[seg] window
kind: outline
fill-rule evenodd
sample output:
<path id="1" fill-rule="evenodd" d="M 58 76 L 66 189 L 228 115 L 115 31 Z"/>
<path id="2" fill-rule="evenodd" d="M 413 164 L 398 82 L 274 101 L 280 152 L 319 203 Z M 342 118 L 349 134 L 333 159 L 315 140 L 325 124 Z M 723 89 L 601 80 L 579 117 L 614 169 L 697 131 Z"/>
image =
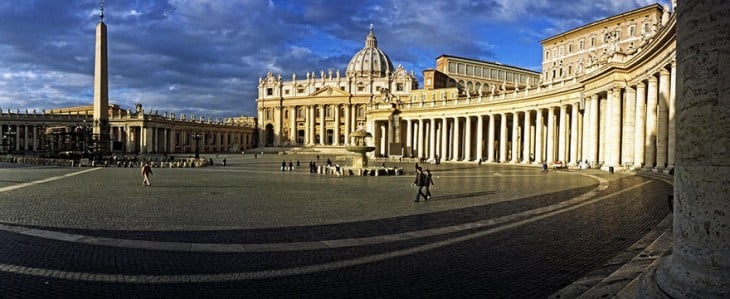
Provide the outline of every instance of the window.
<path id="1" fill-rule="evenodd" d="M 273 95 L 273 88 L 267 88 L 266 93 L 267 96 L 269 96 Z"/>
<path id="2" fill-rule="evenodd" d="M 632 37 L 636 35 L 636 26 L 630 26 L 629 29 L 629 36 Z"/>
<path id="3" fill-rule="evenodd" d="M 590 46 L 593 47 L 595 46 L 595 38 L 593 35 L 590 39 Z"/>
<path id="4" fill-rule="evenodd" d="M 466 74 L 469 75 L 473 75 L 473 66 L 471 65 L 467 65 L 466 68 Z"/>
<path id="5" fill-rule="evenodd" d="M 572 73 L 572 65 L 569 65 L 568 68 L 568 75 L 571 75 Z"/>
<path id="6" fill-rule="evenodd" d="M 288 95 L 290 94 L 290 90 L 289 89 L 285 89 L 285 94 Z"/>
<path id="7" fill-rule="evenodd" d="M 396 90 L 399 91 L 404 91 L 404 84 L 402 83 L 397 83 L 396 86 Z"/>
<path id="8" fill-rule="evenodd" d="M 364 86 L 359 86 L 358 85 L 357 90 L 361 92 L 364 91 Z"/>
<path id="9" fill-rule="evenodd" d="M 582 38 L 579 42 L 578 50 L 583 50 L 584 48 L 584 41 Z"/>
<path id="10" fill-rule="evenodd" d="M 572 44 L 569 44 L 568 47 L 568 53 L 572 53 L 573 49 Z"/>
<path id="11" fill-rule="evenodd" d="M 458 74 L 465 74 L 466 70 L 466 66 L 463 64 L 458 64 Z"/>
<path id="12" fill-rule="evenodd" d="M 287 109 L 288 110 L 284 110 L 284 119 L 288 119 L 289 117 L 289 110 Z"/>
<path id="13" fill-rule="evenodd" d="M 449 66 L 448 71 L 450 73 L 455 73 L 457 69 L 457 64 L 454 62 L 449 62 Z"/>
<path id="14" fill-rule="evenodd" d="M 297 88 L 297 92 L 300 93 L 304 93 L 304 89 L 305 90 L 303 86 L 298 86 Z"/>
<path id="15" fill-rule="evenodd" d="M 345 91 L 345 86 L 340 86 L 340 89 L 343 91 Z"/>
<path id="16" fill-rule="evenodd" d="M 564 54 L 564 47 L 562 46 L 560 46 L 559 51 L 559 55 L 561 58 Z"/>
<path id="17" fill-rule="evenodd" d="M 545 58 L 547 61 L 550 57 L 550 53 L 551 52 L 547 51 L 545 53 Z"/>

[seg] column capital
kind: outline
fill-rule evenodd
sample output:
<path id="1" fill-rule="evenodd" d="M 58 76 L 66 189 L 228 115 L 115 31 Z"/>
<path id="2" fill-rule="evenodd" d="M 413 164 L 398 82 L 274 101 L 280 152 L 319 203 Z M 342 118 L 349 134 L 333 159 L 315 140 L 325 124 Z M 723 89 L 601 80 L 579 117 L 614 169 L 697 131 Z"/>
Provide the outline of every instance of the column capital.
<path id="1" fill-rule="evenodd" d="M 649 75 L 648 79 L 649 83 L 657 83 L 658 79 L 653 75 Z"/>
<path id="2" fill-rule="evenodd" d="M 660 76 L 669 76 L 670 74 L 669 70 L 665 69 L 667 68 L 662 67 L 659 71 Z"/>

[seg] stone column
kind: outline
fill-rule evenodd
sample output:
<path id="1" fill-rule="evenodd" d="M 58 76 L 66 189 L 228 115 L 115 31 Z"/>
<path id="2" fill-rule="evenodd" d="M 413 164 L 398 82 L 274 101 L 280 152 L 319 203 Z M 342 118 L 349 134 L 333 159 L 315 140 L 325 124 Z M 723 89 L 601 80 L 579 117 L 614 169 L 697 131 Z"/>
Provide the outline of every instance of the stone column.
<path id="1" fill-rule="evenodd" d="M 510 163 L 518 163 L 519 151 L 519 146 L 520 142 L 519 137 L 520 130 L 519 129 L 519 112 L 513 112 L 511 135 L 512 136 L 511 140 L 511 148 L 509 157 Z"/>
<path id="2" fill-rule="evenodd" d="M 418 135 L 417 139 L 418 141 L 416 147 L 417 153 L 417 157 L 422 158 L 426 157 L 425 155 L 424 136 L 425 132 L 424 127 L 424 121 L 421 117 L 418 120 L 418 131 L 417 129 Z"/>
<path id="3" fill-rule="evenodd" d="M 612 166 L 617 169 L 620 165 L 621 137 L 621 88 L 615 86 L 613 89 L 608 91 L 607 101 L 608 109 L 610 114 L 609 116 L 607 130 L 607 141 L 608 145 L 606 158 L 607 166 Z"/>
<path id="4" fill-rule="evenodd" d="M 413 142 L 413 123 L 412 119 L 407 119 L 406 122 L 407 127 L 406 128 L 406 142 L 405 147 L 404 156 L 410 157 L 412 156 Z"/>
<path id="5" fill-rule="evenodd" d="M 350 134 L 353 130 L 352 126 L 351 125 L 351 111 L 350 106 L 349 104 L 345 104 L 345 116 L 344 126 L 345 124 L 344 131 L 344 145 L 349 145 L 350 143 Z"/>
<path id="6" fill-rule="evenodd" d="M 327 119 L 325 105 L 319 105 L 319 145 L 325 145 L 325 137 L 327 137 Z"/>
<path id="7" fill-rule="evenodd" d="M 495 138 L 495 117 L 494 119 L 495 114 L 491 114 L 489 115 L 488 132 L 488 146 L 487 161 L 490 162 L 495 162 L 495 146 L 494 142 Z"/>
<path id="8" fill-rule="evenodd" d="M 567 124 L 567 105 L 562 105 L 559 107 L 560 111 L 559 118 L 559 122 L 556 127 L 558 131 L 558 160 L 564 162 L 562 163 L 567 163 L 566 154 L 566 134 L 568 125 Z"/>
<path id="9" fill-rule="evenodd" d="M 429 139 L 429 160 L 433 160 L 435 159 L 436 151 L 436 143 L 435 141 L 436 137 L 436 133 L 435 118 L 431 118 L 429 124 L 429 132 L 430 130 Z"/>
<path id="10" fill-rule="evenodd" d="M 168 153 L 170 150 L 169 142 L 169 138 L 168 133 L 169 129 L 163 129 L 163 153 Z"/>
<path id="11" fill-rule="evenodd" d="M 291 109 L 290 118 L 290 131 L 289 129 L 290 135 L 289 133 L 290 144 L 295 145 L 293 144 L 298 144 L 297 139 L 297 120 L 296 122 L 297 114 L 297 107 L 293 106 L 289 109 Z"/>
<path id="12" fill-rule="evenodd" d="M 667 163 L 668 165 L 666 171 L 668 172 L 674 169 L 676 156 L 675 152 L 676 146 L 676 121 L 675 117 L 676 99 L 676 62 L 671 62 L 670 85 L 669 97 L 668 116 L 668 143 L 667 150 L 668 148 Z"/>
<path id="13" fill-rule="evenodd" d="M 476 142 L 476 152 L 475 159 L 478 161 L 482 160 L 483 162 L 483 145 L 484 141 L 483 136 L 483 124 L 484 126 L 483 120 L 484 116 L 482 115 L 478 115 L 477 118 L 477 135 L 475 140 Z"/>
<path id="14" fill-rule="evenodd" d="M 334 105 L 335 115 L 334 114 L 335 120 L 335 125 L 333 131 L 333 145 L 338 146 L 340 145 L 339 139 L 340 135 L 340 109 L 339 105 Z"/>
<path id="15" fill-rule="evenodd" d="M 647 91 L 647 107 L 646 105 L 647 113 L 646 121 L 645 148 L 645 162 L 644 169 L 650 170 L 654 168 L 656 157 L 657 120 L 657 81 L 656 77 L 652 75 L 648 80 L 649 81 Z"/>
<path id="16" fill-rule="evenodd" d="M 28 137 L 29 127 L 28 125 L 24 125 L 23 144 L 23 149 L 24 151 L 28 151 Z"/>
<path id="17" fill-rule="evenodd" d="M 547 122 L 546 143 L 546 155 L 545 159 L 549 164 L 555 162 L 555 147 L 554 142 L 555 136 L 555 118 L 554 111 L 553 107 L 549 107 L 548 110 Z"/>
<path id="18" fill-rule="evenodd" d="M 522 164 L 530 164 L 531 144 L 530 132 L 531 128 L 531 114 L 529 109 L 524 112 L 524 119 L 523 142 L 523 157 Z"/>
<path id="19" fill-rule="evenodd" d="M 570 164 L 574 165 L 578 165 L 578 145 L 579 135 L 578 131 L 579 117 L 579 103 L 576 102 L 571 105 L 571 112 L 570 117 L 571 123 L 570 128 L 569 157 L 568 159 Z"/>
<path id="20" fill-rule="evenodd" d="M 666 168 L 667 162 L 667 148 L 668 126 L 668 115 L 669 87 L 670 73 L 664 68 L 660 69 L 659 86 L 659 93 L 657 115 L 657 163 L 655 168 L 657 171 L 661 171 Z"/>
<path id="21" fill-rule="evenodd" d="M 499 150 L 500 154 L 499 157 L 500 157 L 499 161 L 503 163 L 507 162 L 507 142 L 508 138 L 507 133 L 507 113 L 503 113 L 499 116 L 501 117 L 500 134 Z"/>
<path id="22" fill-rule="evenodd" d="M 635 90 L 631 87 L 627 87 L 623 96 L 624 102 L 623 109 L 621 145 L 621 159 L 622 164 L 627 164 L 632 165 L 635 159 L 634 154 L 635 127 L 636 101 Z"/>
<path id="23" fill-rule="evenodd" d="M 728 199 L 728 186 L 730 182 L 730 161 L 727 157 L 730 137 L 730 68 L 730 36 L 726 33 L 730 25 L 730 2 L 719 0 L 703 1 L 682 1 L 677 7 L 677 65 L 676 134 L 681 137 L 676 140 L 676 169 L 675 173 L 672 254 L 661 261 L 655 277 L 650 272 L 639 291 L 638 297 L 707 298 L 730 298 L 730 203 Z"/>
<path id="24" fill-rule="evenodd" d="M 454 117 L 453 136 L 453 150 L 451 160 L 454 161 L 458 161 L 460 157 L 460 148 L 462 143 L 460 133 L 460 118 L 458 117 Z"/>
<path id="25" fill-rule="evenodd" d="M 600 125 L 599 116 L 599 98 L 597 94 L 591 95 L 590 104 L 590 117 L 589 124 L 590 122 L 589 137 L 589 162 L 594 166 L 598 165 L 599 161 L 599 129 Z"/>
<path id="26" fill-rule="evenodd" d="M 638 82 L 636 89 L 636 100 L 634 146 L 634 162 L 633 169 L 640 169 L 645 162 L 645 139 L 647 111 L 646 106 L 646 88 L 644 82 Z"/>
<path id="27" fill-rule="evenodd" d="M 448 156 L 448 119 L 444 117 L 443 119 L 442 117 L 441 130 L 441 134 L 442 136 L 440 140 L 441 144 L 441 151 L 439 155 L 440 159 L 440 160 L 444 161 L 447 160 Z"/>
<path id="28" fill-rule="evenodd" d="M 535 134 L 535 164 L 541 164 L 544 159 L 543 156 L 544 151 L 543 144 L 544 146 L 543 127 L 544 127 L 543 122 L 543 115 L 542 109 L 538 108 L 536 111 Z"/>
<path id="29" fill-rule="evenodd" d="M 33 126 L 33 150 L 35 151 L 39 151 L 38 145 L 39 141 L 39 127 L 37 126 Z"/>
<path id="30" fill-rule="evenodd" d="M 464 153 L 463 160 L 467 162 L 472 160 L 471 159 L 471 142 L 472 138 L 471 127 L 471 117 L 466 115 L 465 120 L 464 149 Z"/>

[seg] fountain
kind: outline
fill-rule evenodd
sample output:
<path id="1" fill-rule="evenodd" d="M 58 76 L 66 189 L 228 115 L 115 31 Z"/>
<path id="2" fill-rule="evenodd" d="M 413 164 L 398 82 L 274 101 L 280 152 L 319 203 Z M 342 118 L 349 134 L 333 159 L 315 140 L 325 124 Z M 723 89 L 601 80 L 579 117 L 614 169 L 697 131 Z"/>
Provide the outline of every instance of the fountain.
<path id="1" fill-rule="evenodd" d="M 375 150 L 375 147 L 371 146 L 367 146 L 367 138 L 372 138 L 372 134 L 371 134 L 363 129 L 359 129 L 350 134 L 351 141 L 350 145 L 346 147 L 346 150 L 357 154 L 352 160 L 352 168 L 354 172 L 359 172 L 368 167 L 368 159 L 366 154 Z"/>

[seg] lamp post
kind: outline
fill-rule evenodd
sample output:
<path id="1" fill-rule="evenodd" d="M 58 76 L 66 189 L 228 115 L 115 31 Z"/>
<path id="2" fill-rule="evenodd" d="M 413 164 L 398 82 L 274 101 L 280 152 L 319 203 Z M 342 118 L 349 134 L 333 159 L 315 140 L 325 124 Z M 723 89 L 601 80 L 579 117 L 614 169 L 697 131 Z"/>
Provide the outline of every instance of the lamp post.
<path id="1" fill-rule="evenodd" d="M 192 137 L 195 141 L 195 158 L 196 160 L 199 159 L 199 145 L 198 140 L 202 137 L 196 129 Z"/>

